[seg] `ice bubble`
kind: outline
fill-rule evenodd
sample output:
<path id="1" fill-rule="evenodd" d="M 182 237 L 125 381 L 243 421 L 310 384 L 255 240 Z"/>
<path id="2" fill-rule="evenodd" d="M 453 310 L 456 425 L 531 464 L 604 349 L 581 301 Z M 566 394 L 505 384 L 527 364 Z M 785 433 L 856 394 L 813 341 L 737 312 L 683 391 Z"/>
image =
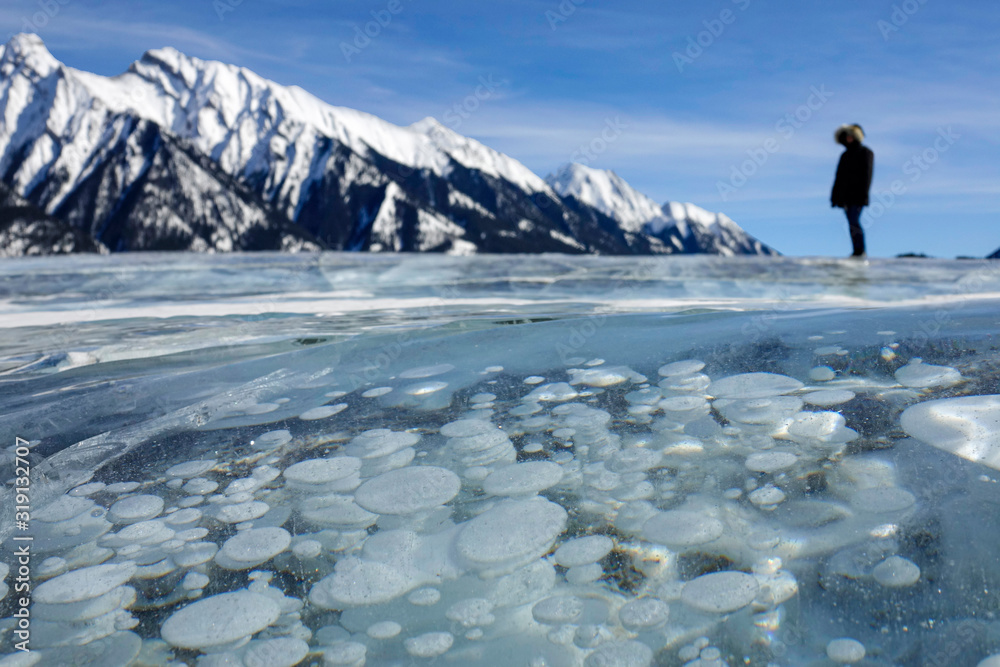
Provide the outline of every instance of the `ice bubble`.
<path id="1" fill-rule="evenodd" d="M 33 519 L 46 523 L 55 523 L 70 520 L 97 507 L 96 503 L 86 498 L 63 495 L 43 507 L 32 515 Z"/>
<path id="2" fill-rule="evenodd" d="M 170 555 L 175 564 L 182 568 L 193 567 L 206 563 L 212 560 L 218 551 L 218 546 L 212 542 L 191 542 L 186 545 L 181 552 Z"/>
<path id="3" fill-rule="evenodd" d="M 486 403 L 491 402 L 496 400 L 497 396 L 491 393 L 479 393 L 470 397 L 470 403 Z"/>
<path id="4" fill-rule="evenodd" d="M 539 601 L 532 608 L 532 615 L 536 622 L 548 625 L 561 625 L 575 622 L 584 612 L 584 600 L 576 596 L 570 595 L 562 595 L 549 597 Z"/>
<path id="5" fill-rule="evenodd" d="M 607 464 L 607 468 L 613 472 L 622 473 L 644 472 L 656 466 L 661 461 L 661 453 L 640 447 L 633 447 L 621 450 L 612 455 Z"/>
<path id="6" fill-rule="evenodd" d="M 104 594 L 93 598 L 72 603 L 50 604 L 37 602 L 31 607 L 31 612 L 35 617 L 46 621 L 59 622 L 77 622 L 91 620 L 131 605 L 136 601 L 136 590 L 129 586 L 120 586 Z"/>
<path id="7" fill-rule="evenodd" d="M 593 563 L 589 564 L 570 567 L 566 573 L 567 582 L 576 585 L 580 585 L 596 581 L 605 575 L 604 571 L 601 563 Z"/>
<path id="8" fill-rule="evenodd" d="M 950 387 L 962 382 L 963 378 L 958 370 L 950 367 L 924 364 L 920 358 L 913 358 L 908 364 L 898 369 L 895 373 L 896 380 L 903 386 L 921 388 Z"/>
<path id="9" fill-rule="evenodd" d="M 300 420 L 312 421 L 324 419 L 337 414 L 344 410 L 349 406 L 346 404 L 331 405 L 321 406 L 307 410 L 299 415 Z"/>
<path id="10" fill-rule="evenodd" d="M 539 386 L 524 397 L 523 400 L 530 402 L 558 402 L 571 400 L 579 395 L 577 391 L 568 383 L 551 383 Z"/>
<path id="11" fill-rule="evenodd" d="M 405 379 L 419 379 L 441 375 L 449 372 L 455 369 L 455 366 L 446 363 L 428 366 L 409 369 L 400 373 L 399 377 Z"/>
<path id="12" fill-rule="evenodd" d="M 665 378 L 658 383 L 658 386 L 666 392 L 677 393 L 703 393 L 711 384 L 711 379 L 706 375 L 699 373 L 694 374 L 670 376 Z"/>
<path id="13" fill-rule="evenodd" d="M 755 577 L 741 572 L 729 571 L 709 574 L 698 577 L 686 583 L 681 592 L 681 600 L 690 606 L 705 612 L 726 613 L 738 610 L 750 604 L 759 593 L 759 584 Z"/>
<path id="14" fill-rule="evenodd" d="M 835 371 L 830 366 L 819 366 L 809 370 L 809 379 L 820 382 L 825 381 L 829 381 L 835 379 L 836 375 Z"/>
<path id="15" fill-rule="evenodd" d="M 740 400 L 723 399 L 714 401 L 714 406 L 726 419 L 744 424 L 761 425 L 775 424 L 789 418 L 800 410 L 803 405 L 803 401 L 797 397 L 779 396 L 763 398 Z"/>
<path id="16" fill-rule="evenodd" d="M 508 573 L 545 553 L 565 527 L 567 513 L 561 506 L 536 496 L 526 500 L 506 500 L 467 522 L 461 530 L 455 543 L 455 549 L 460 558 L 471 567 L 481 571 L 483 576 Z"/>
<path id="17" fill-rule="evenodd" d="M 91 482 L 93 483 L 84 484 L 73 489 L 68 492 L 68 495 L 76 497 L 85 497 L 99 492 L 105 489 L 106 484 L 101 482 Z"/>
<path id="18" fill-rule="evenodd" d="M 787 469 L 795 465 L 798 460 L 798 456 L 790 452 L 778 451 L 765 451 L 752 454 L 746 459 L 745 466 L 751 471 L 770 474 L 778 471 Z"/>
<path id="19" fill-rule="evenodd" d="M 433 381 L 430 381 L 408 386 L 402 390 L 404 394 L 415 396 L 422 396 L 432 394 L 448 387 L 448 383 Z"/>
<path id="20" fill-rule="evenodd" d="M 943 399 L 925 402 L 906 408 L 901 417 L 901 426 L 906 433 L 919 440 L 951 454 L 1000 470 L 1000 395 L 984 395 Z"/>
<path id="21" fill-rule="evenodd" d="M 568 373 L 570 377 L 569 385 L 582 385 L 592 387 L 607 387 L 617 385 L 628 381 L 643 382 L 645 378 L 626 367 L 617 367 L 582 369 L 569 369 Z"/>
<path id="22" fill-rule="evenodd" d="M 343 528 L 366 528 L 374 524 L 378 516 L 358 506 L 350 497 L 335 495 L 311 497 L 303 502 L 300 510 L 303 517 L 308 521 L 319 526 Z"/>
<path id="23" fill-rule="evenodd" d="M 336 641 L 330 645 L 321 649 L 323 654 L 323 663 L 324 667 L 363 667 L 366 661 L 367 647 L 362 643 L 351 641 Z"/>
<path id="24" fill-rule="evenodd" d="M 523 381 L 525 384 L 532 385 L 540 384 L 544 382 L 546 378 L 539 376 L 528 376 Z"/>
<path id="25" fill-rule="evenodd" d="M 404 641 L 404 646 L 408 654 L 414 657 L 427 658 L 431 658 L 442 655 L 450 649 L 454 641 L 454 636 L 448 632 L 431 632 L 414 637 L 408 639 Z"/>
<path id="26" fill-rule="evenodd" d="M 267 561 L 288 548 L 291 542 L 291 535 L 286 530 L 276 527 L 265 527 L 241 531 L 226 541 L 215 557 L 217 564 L 221 567 L 228 570 L 242 570 L 257 566 Z"/>
<path id="27" fill-rule="evenodd" d="M 498 426 L 485 419 L 463 419 L 446 424 L 440 428 L 440 433 L 445 436 L 451 438 L 466 438 L 479 436 L 494 433 L 500 430 Z"/>
<path id="28" fill-rule="evenodd" d="M 746 399 L 766 398 L 790 393 L 799 390 L 804 386 L 802 382 L 790 377 L 769 373 L 748 373 L 728 377 L 712 382 L 708 389 L 715 398 Z"/>
<path id="29" fill-rule="evenodd" d="M 292 487 L 309 489 L 318 487 L 328 491 L 343 492 L 355 489 L 360 483 L 359 475 L 362 463 L 360 459 L 349 456 L 343 456 L 330 459 L 312 459 L 301 461 L 284 470 L 283 475 Z"/>
<path id="30" fill-rule="evenodd" d="M 618 612 L 619 619 L 623 627 L 633 632 L 642 632 L 656 627 L 667 621 L 669 614 L 669 608 L 667 604 L 658 599 L 650 597 L 632 601 L 624 605 Z"/>
<path id="31" fill-rule="evenodd" d="M 87 600 L 101 596 L 123 585 L 136 573 L 136 565 L 130 562 L 99 565 L 77 569 L 44 582 L 35 588 L 33 598 L 35 602 L 50 604 L 63 604 Z"/>
<path id="32" fill-rule="evenodd" d="M 533 495 L 559 483 L 563 476 L 563 470 L 560 465 L 546 461 L 535 461 L 508 465 L 496 469 L 487 476 L 483 482 L 483 490 L 490 495 L 505 496 Z"/>
<path id="33" fill-rule="evenodd" d="M 723 523 L 717 519 L 704 513 L 684 510 L 672 510 L 664 512 L 659 512 L 647 520 L 643 526 L 643 533 L 646 539 L 652 542 L 676 549 L 681 549 L 710 542 L 722 536 L 724 529 Z"/>
<path id="34" fill-rule="evenodd" d="M 490 625 L 496 620 L 493 614 L 494 604 L 487 599 L 479 598 L 469 598 L 455 603 L 448 609 L 445 615 L 447 619 L 460 624 L 466 628 Z"/>
<path id="35" fill-rule="evenodd" d="M 82 646 L 69 645 L 46 649 L 39 652 L 32 649 L 31 653 L 21 654 L 28 656 L 36 655 L 40 657 L 39 664 L 81 667 L 127 667 L 134 665 L 143 647 L 143 640 L 134 632 L 114 631 L 115 625 L 110 625 L 111 633 L 88 642 Z M 32 665 L 36 662 L 10 662 L 0 659 L 0 665 L 8 667 Z"/>
<path id="36" fill-rule="evenodd" d="M 873 513 L 886 513 L 903 511 L 914 505 L 916 500 L 913 494 L 899 487 L 887 486 L 881 486 L 872 488 L 860 489 L 854 492 L 850 499 L 851 506 L 856 510 Z"/>
<path id="37" fill-rule="evenodd" d="M 828 657 L 833 661 L 840 664 L 852 664 L 861 661 L 865 656 L 866 652 L 863 644 L 851 638 L 841 638 L 832 640 L 827 644 L 826 651 Z"/>
<path id="38" fill-rule="evenodd" d="M 874 578 L 880 585 L 891 588 L 906 587 L 913 585 L 919 580 L 921 572 L 919 567 L 910 560 L 897 556 L 891 556 L 873 568 L 872 574 Z"/>
<path id="39" fill-rule="evenodd" d="M 104 491 L 111 494 L 119 494 L 130 493 L 139 488 L 140 484 L 137 482 L 116 482 L 105 487 Z"/>
<path id="40" fill-rule="evenodd" d="M 161 626 L 161 637 L 172 646 L 190 649 L 200 649 L 227 644 L 250 636 L 266 628 L 276 621 L 281 613 L 279 604 L 267 596 L 243 590 L 211 596 L 188 605 L 173 613 Z"/>
<path id="41" fill-rule="evenodd" d="M 186 508 L 167 515 L 162 519 L 163 523 L 176 527 L 186 526 L 197 522 L 202 518 L 203 514 L 200 510 L 193 508 Z"/>
<path id="42" fill-rule="evenodd" d="M 364 509 L 378 514 L 409 515 L 435 508 L 448 502 L 456 496 L 461 486 L 461 479 L 448 469 L 429 466 L 413 466 L 384 473 L 362 484 L 355 493 L 355 502 Z"/>
<path id="43" fill-rule="evenodd" d="M 603 535 L 591 535 L 566 541 L 555 551 L 555 562 L 564 567 L 570 568 L 595 563 L 605 557 L 614 548 L 614 543 L 611 538 Z"/>
<path id="44" fill-rule="evenodd" d="M 212 493 L 218 489 L 219 485 L 217 482 L 203 478 L 194 478 L 187 481 L 182 488 L 185 492 L 196 495 L 203 495 Z"/>
<path id="45" fill-rule="evenodd" d="M 260 518 L 269 511 L 270 507 L 267 503 L 256 501 L 249 501 L 238 503 L 221 505 L 211 514 L 219 521 L 225 523 L 239 523 Z"/>
<path id="46" fill-rule="evenodd" d="M 400 623 L 392 621 L 381 621 L 373 624 L 367 628 L 366 633 L 370 638 L 374 639 L 383 640 L 390 639 L 399 635 L 402 630 Z"/>
<path id="47" fill-rule="evenodd" d="M 167 469 L 166 474 L 168 477 L 172 477 L 184 479 L 198 477 L 209 471 L 216 465 L 217 461 L 213 460 L 195 460 L 175 465 Z"/>
<path id="48" fill-rule="evenodd" d="M 118 524 L 134 523 L 150 519 L 160 514 L 165 506 L 162 498 L 152 495 L 137 495 L 118 500 L 110 508 L 106 517 L 112 522 Z"/>
<path id="49" fill-rule="evenodd" d="M 270 431 L 258 436 L 252 441 L 252 445 L 256 448 L 261 449 L 269 449 L 279 447 L 291 441 L 292 437 L 289 431 L 285 429 Z"/>
<path id="50" fill-rule="evenodd" d="M 708 414 L 710 410 L 710 405 L 706 398 L 699 396 L 676 396 L 663 399 L 659 404 L 666 417 L 684 423 L 696 420 Z"/>
<path id="51" fill-rule="evenodd" d="M 441 600 L 441 592 L 435 588 L 430 587 L 426 587 L 413 591 L 408 597 L 408 601 L 412 604 L 418 606 L 430 606 L 436 604 Z"/>
<path id="52" fill-rule="evenodd" d="M 199 572 L 190 571 L 186 574 L 181 583 L 182 588 L 186 590 L 200 590 L 206 587 L 211 582 L 208 576 Z"/>
<path id="53" fill-rule="evenodd" d="M 279 637 L 268 639 L 251 641 L 242 651 L 242 664 L 246 667 L 293 667 L 301 662 L 309 652 L 309 645 L 302 639 L 290 637 Z"/>
<path id="54" fill-rule="evenodd" d="M 810 392 L 802 397 L 805 403 L 822 407 L 828 407 L 845 403 L 854 399 L 856 395 L 854 392 L 846 390 L 822 390 L 820 391 Z"/>
<path id="55" fill-rule="evenodd" d="M 1000 667 L 1000 653 L 987 657 L 978 663 L 976 667 Z"/>
<path id="56" fill-rule="evenodd" d="M 383 396 L 393 391 L 393 387 L 376 387 L 378 388 L 369 389 L 362 393 L 362 397 L 367 398 L 375 398 Z"/>
<path id="57" fill-rule="evenodd" d="M 846 420 L 840 413 L 824 411 L 822 412 L 802 412 L 797 414 L 787 429 L 790 438 L 799 442 L 817 441 L 830 444 L 843 444 L 855 440 L 858 436 L 857 432 L 852 429 L 846 427 Z"/>
<path id="58" fill-rule="evenodd" d="M 605 644 L 601 646 L 588 656 L 584 662 L 584 667 L 649 667 L 653 659 L 653 650 L 645 644 L 637 641 L 620 641 Z"/>
<path id="59" fill-rule="evenodd" d="M 786 499 L 786 494 L 779 488 L 771 484 L 768 484 L 755 490 L 749 494 L 749 500 L 755 505 L 765 509 L 781 503 Z"/>
<path id="60" fill-rule="evenodd" d="M 688 375 L 700 372 L 705 367 L 705 363 L 699 360 L 686 360 L 669 363 L 658 368 L 658 375 L 665 377 L 684 375 Z"/>

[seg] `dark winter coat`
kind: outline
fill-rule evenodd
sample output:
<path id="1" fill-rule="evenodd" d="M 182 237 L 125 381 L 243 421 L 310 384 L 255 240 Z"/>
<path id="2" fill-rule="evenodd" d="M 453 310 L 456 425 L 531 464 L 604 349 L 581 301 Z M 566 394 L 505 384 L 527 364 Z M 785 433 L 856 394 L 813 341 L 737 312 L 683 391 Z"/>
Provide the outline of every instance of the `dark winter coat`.
<path id="1" fill-rule="evenodd" d="M 831 196 L 831 204 L 838 207 L 857 206 L 867 206 L 869 202 L 869 192 L 873 175 L 874 156 L 872 151 L 858 142 L 849 144 L 840 159 Z"/>

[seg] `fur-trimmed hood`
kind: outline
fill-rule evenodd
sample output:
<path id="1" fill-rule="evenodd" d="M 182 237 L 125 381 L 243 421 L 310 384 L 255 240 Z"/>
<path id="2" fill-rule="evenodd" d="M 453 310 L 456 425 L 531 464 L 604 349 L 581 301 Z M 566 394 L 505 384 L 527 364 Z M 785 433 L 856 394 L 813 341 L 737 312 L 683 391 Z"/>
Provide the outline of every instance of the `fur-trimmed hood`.
<path id="1" fill-rule="evenodd" d="M 860 125 L 856 124 L 846 124 L 839 127 L 835 132 L 835 141 L 842 144 L 844 136 L 852 136 L 857 143 L 862 143 L 865 137 L 864 133 Z"/>

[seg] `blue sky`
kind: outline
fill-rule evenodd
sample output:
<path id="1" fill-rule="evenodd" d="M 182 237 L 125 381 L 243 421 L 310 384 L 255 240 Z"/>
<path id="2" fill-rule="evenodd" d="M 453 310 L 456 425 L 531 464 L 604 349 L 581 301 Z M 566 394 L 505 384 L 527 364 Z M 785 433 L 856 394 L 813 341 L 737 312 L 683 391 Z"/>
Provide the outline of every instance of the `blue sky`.
<path id="1" fill-rule="evenodd" d="M 281 83 L 299 85 L 333 104 L 362 109 L 402 125 L 433 115 L 460 131 L 518 159 L 543 176 L 574 158 L 615 172 L 657 201 L 680 200 L 726 213 L 760 239 L 789 255 L 847 255 L 850 245 L 842 212 L 829 207 L 828 196 L 839 151 L 831 133 L 842 122 L 860 122 L 877 157 L 873 194 L 880 194 L 885 208 L 873 206 L 866 217 L 869 253 L 875 257 L 922 251 L 938 257 L 981 256 L 1000 247 L 1000 9 L 985 0 L 685 1 L 657 4 L 627 0 L 513 0 L 491 3 L 420 0 L 7 0 L 0 9 L 0 33 L 8 35 L 29 27 L 42 36 L 55 56 L 71 66 L 108 75 L 120 73 L 145 50 L 171 45 L 190 55 L 240 64 Z M 483 80 L 499 82 L 485 98 L 456 113 Z M 356 30 L 381 17 L 384 26 L 368 26 L 375 38 L 355 42 Z"/>

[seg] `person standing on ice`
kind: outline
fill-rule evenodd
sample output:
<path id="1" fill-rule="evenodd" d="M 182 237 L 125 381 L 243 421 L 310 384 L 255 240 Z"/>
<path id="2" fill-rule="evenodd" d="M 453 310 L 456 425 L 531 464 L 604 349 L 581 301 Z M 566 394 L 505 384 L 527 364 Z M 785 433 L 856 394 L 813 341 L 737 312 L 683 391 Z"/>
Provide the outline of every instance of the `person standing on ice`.
<path id="1" fill-rule="evenodd" d="M 859 124 L 841 125 L 835 132 L 835 141 L 844 146 L 845 150 L 840 159 L 831 196 L 831 206 L 845 209 L 849 225 L 853 249 L 851 257 L 862 258 L 866 256 L 864 235 L 860 220 L 862 209 L 869 204 L 869 193 L 873 175 L 874 153 L 862 144 L 865 135 Z"/>

